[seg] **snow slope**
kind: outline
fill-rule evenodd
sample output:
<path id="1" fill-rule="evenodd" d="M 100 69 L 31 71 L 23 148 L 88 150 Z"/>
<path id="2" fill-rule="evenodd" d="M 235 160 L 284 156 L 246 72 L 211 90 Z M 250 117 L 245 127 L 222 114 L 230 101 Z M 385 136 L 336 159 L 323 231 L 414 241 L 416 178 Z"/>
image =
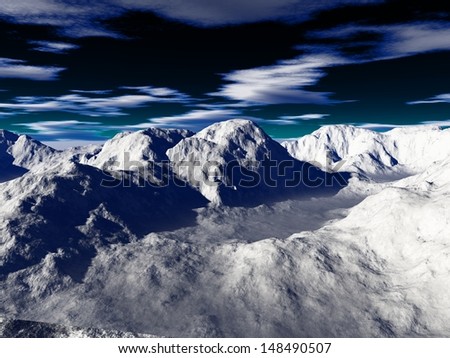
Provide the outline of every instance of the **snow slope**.
<path id="1" fill-rule="evenodd" d="M 130 242 L 149 232 L 168 229 L 187 224 L 194 219 L 192 209 L 206 204 L 206 200 L 193 189 L 185 188 L 175 191 L 168 187 L 139 186 L 131 182 L 125 186 L 103 173 L 99 169 L 78 163 L 69 162 L 62 165 L 58 164 L 47 170 L 44 174 L 29 172 L 19 178 L 0 185 L 0 196 L 3 204 L 0 208 L 0 230 L 1 234 L 0 257 L 0 274 L 5 274 L 39 262 L 49 252 L 63 252 L 67 262 L 67 269 L 72 277 L 79 277 L 82 273 L 98 246 L 120 242 Z"/>
<path id="2" fill-rule="evenodd" d="M 68 327 L 60 325 L 20 320 L 8 319 L 0 317 L 0 338 L 155 338 L 155 336 L 138 334 L 129 332 L 111 331 L 106 331 L 101 329 L 91 328 Z"/>
<path id="3" fill-rule="evenodd" d="M 15 318 L 2 326 L 16 327 L 16 320 L 57 323 L 56 335 L 70 336 L 74 327 L 101 327 L 100 335 L 121 332 L 144 332 L 160 336 L 211 337 L 450 337 L 450 240 L 450 156 L 445 145 L 450 131 L 433 128 L 406 128 L 381 134 L 346 126 L 328 127 L 287 146 L 290 153 L 297 157 L 293 168 L 305 169 L 303 162 L 325 161 L 326 152 L 330 151 L 337 170 L 349 170 L 356 174 L 339 193 L 301 187 L 301 194 L 282 185 L 276 191 L 264 185 L 258 186 L 249 194 L 233 180 L 238 179 L 219 167 L 213 179 L 225 185 L 209 189 L 196 182 L 179 167 L 180 163 L 216 161 L 223 165 L 234 161 L 240 170 L 251 170 L 250 161 L 260 162 L 269 155 L 279 161 L 292 160 L 287 151 L 251 122 L 235 120 L 215 124 L 196 134 L 155 130 L 119 135 L 103 148 L 60 152 L 45 168 L 33 169 L 0 185 L 0 315 Z M 147 162 L 150 157 L 160 162 L 169 159 L 168 168 L 177 180 L 186 180 L 185 186 L 142 185 L 132 172 L 124 170 L 119 180 L 130 175 L 126 185 L 102 185 L 103 180 L 116 184 L 111 172 L 99 170 L 112 159 L 117 160 L 124 151 L 129 151 L 133 160 Z M 21 335 L 49 327 L 42 323 L 20 330 L 22 323 L 17 323 Z M 8 133 L 4 153 L 19 139 Z M 284 193 L 290 200 L 274 202 Z M 316 176 L 324 173 L 311 166 Z M 216 204 L 209 207 L 206 198 Z M 365 175 L 380 182 L 366 180 Z"/>

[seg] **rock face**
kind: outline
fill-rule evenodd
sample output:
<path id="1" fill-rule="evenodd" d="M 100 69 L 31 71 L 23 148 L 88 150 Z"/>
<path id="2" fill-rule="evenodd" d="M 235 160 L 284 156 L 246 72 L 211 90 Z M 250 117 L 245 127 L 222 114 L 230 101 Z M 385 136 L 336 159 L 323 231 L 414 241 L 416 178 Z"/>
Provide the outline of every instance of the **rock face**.
<path id="1" fill-rule="evenodd" d="M 124 332 L 145 332 L 160 336 L 197 337 L 450 337 L 450 260 L 450 153 L 447 147 L 449 131 L 435 128 L 406 128 L 382 134 L 347 126 L 326 127 L 295 142 L 284 143 L 284 147 L 266 135 L 262 129 L 248 121 L 234 120 L 215 124 L 196 134 L 185 131 L 155 129 L 118 135 L 102 147 L 58 152 L 27 137 L 3 131 L 0 136 L 0 160 L 3 178 L 0 189 L 0 315 L 11 319 L 0 319 L 0 335 L 11 337 L 135 336 Z M 274 186 L 263 180 L 247 187 L 242 182 L 265 174 L 261 164 L 270 159 L 277 164 L 268 171 Z M 300 182 L 292 188 L 285 184 L 286 175 L 300 174 Z M 125 152 L 144 172 L 121 163 Z M 278 170 L 281 163 L 291 163 L 283 173 Z M 306 226 L 305 219 L 321 224 Z M 80 329 L 71 327 L 98 327 L 102 329 Z M 320 162 L 323 171 L 310 163 Z"/>

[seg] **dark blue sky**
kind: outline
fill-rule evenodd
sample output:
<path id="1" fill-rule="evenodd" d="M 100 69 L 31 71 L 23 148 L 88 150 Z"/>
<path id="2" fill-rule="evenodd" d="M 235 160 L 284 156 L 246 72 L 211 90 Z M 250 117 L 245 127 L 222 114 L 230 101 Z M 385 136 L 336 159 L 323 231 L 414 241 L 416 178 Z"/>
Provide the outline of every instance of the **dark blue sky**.
<path id="1" fill-rule="evenodd" d="M 68 0 L 3 0 L 0 4 L 0 128 L 31 134 L 41 140 L 78 142 L 103 140 L 120 131 L 144 128 L 149 126 L 180 127 L 196 130 L 216 121 L 234 118 L 254 119 L 272 135 L 278 138 L 294 138 L 327 124 L 346 123 L 382 130 L 401 125 L 422 124 L 450 125 L 450 6 L 441 1 L 337 1 L 271 0 L 259 1 L 149 0 L 72 1 Z"/>

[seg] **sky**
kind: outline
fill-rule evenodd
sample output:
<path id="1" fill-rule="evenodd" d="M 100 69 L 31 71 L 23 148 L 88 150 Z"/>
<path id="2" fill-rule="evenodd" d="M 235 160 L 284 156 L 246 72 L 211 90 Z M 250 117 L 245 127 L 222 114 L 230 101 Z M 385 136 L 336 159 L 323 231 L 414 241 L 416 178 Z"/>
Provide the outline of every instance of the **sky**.
<path id="1" fill-rule="evenodd" d="M 137 130 L 153 126 L 199 130 L 214 122 L 235 118 L 244 118 L 254 120 L 272 136 L 279 139 L 295 138 L 310 133 L 324 125 L 347 124 L 383 131 L 399 126 L 424 124 L 450 126 L 450 7 L 445 1 L 357 0 L 224 0 L 220 1 L 194 0 L 1 0 L 0 8 L 0 128 L 26 134 L 59 147 L 103 141 L 119 132 Z"/>

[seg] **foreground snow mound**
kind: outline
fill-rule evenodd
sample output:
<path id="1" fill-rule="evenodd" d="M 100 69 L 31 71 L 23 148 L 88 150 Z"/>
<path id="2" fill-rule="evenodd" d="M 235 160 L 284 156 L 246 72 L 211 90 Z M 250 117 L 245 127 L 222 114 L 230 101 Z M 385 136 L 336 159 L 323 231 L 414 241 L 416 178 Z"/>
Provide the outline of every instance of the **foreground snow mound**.
<path id="1" fill-rule="evenodd" d="M 167 187 L 160 188 L 148 186 L 139 186 L 131 182 L 126 186 L 95 168 L 77 163 L 68 163 L 51 168 L 42 174 L 30 172 L 15 180 L 0 185 L 0 196 L 3 204 L 0 208 L 0 275 L 15 271 L 38 262 L 49 252 L 62 252 L 62 262 L 68 261 L 66 269 L 74 277 L 79 277 L 97 248 L 107 244 L 132 241 L 149 232 L 171 229 L 180 225 L 188 225 L 193 218 L 193 208 L 205 205 L 205 199 L 194 190 L 185 187 L 176 192 Z"/>
<path id="2" fill-rule="evenodd" d="M 411 127 L 397 128 L 385 133 L 381 133 L 346 125 L 336 125 L 332 126 L 325 126 L 314 132 L 295 141 L 283 142 L 284 146 L 292 156 L 300 160 L 305 160 L 325 168 L 364 174 L 374 179 L 382 180 L 399 178 L 422 172 L 431 164 L 436 161 L 441 161 L 450 155 L 450 130 L 442 130 L 438 127 L 430 126 Z"/>
<path id="3" fill-rule="evenodd" d="M 0 183 L 19 177 L 31 169 L 37 169 L 44 166 L 56 156 L 57 151 L 27 136 L 23 135 L 19 136 L 11 132 L 4 130 L 0 130 Z"/>
<path id="4" fill-rule="evenodd" d="M 423 334 L 448 337 L 450 333 L 450 308 L 448 304 L 450 297 L 450 288 L 448 284 L 450 275 L 450 242 L 449 238 L 450 226 L 450 159 L 443 162 L 435 164 L 424 173 L 401 181 L 375 195 L 369 197 L 350 211 L 348 216 L 336 224 L 318 231 L 315 235 L 339 240 L 349 246 L 368 253 L 370 259 L 363 262 L 386 283 L 379 290 L 384 297 L 385 303 L 378 306 L 381 321 L 385 329 L 393 336 L 415 334 Z"/>
<path id="5" fill-rule="evenodd" d="M 151 234 L 141 241 L 101 249 L 93 260 L 80 286 L 67 280 L 55 264 L 57 257 L 48 255 L 38 266 L 10 274 L 0 295 L 7 311 L 18 309 L 22 317 L 35 320 L 44 317 L 51 321 L 80 326 L 98 326 L 125 331 L 151 332 L 158 335 L 188 337 L 442 337 L 450 336 L 450 319 L 448 278 L 450 274 L 448 231 L 449 197 L 439 190 L 431 195 L 412 188 L 388 188 L 357 205 L 347 218 L 311 232 L 302 232 L 285 239 L 264 239 L 249 243 L 244 241 L 183 242 L 181 237 L 169 239 L 170 234 Z M 19 292 L 13 287 L 30 287 L 30 292 Z"/>
<path id="6" fill-rule="evenodd" d="M 22 320 L 7 319 L 0 317 L 0 338 L 155 338 L 155 336 L 128 332 L 123 332 L 111 330 L 110 331 L 94 328 L 87 328 L 71 327 L 41 322 L 26 321 Z"/>
<path id="7" fill-rule="evenodd" d="M 348 184 L 349 175 L 345 174 L 326 173 L 308 163 L 296 160 L 277 142 L 272 139 L 259 127 L 253 122 L 246 120 L 231 120 L 213 124 L 191 137 L 184 139 L 174 147 L 166 151 L 178 176 L 200 190 L 203 195 L 214 204 L 237 205 L 254 205 L 289 196 L 315 192 L 317 196 L 319 192 L 336 191 Z"/>
<path id="8" fill-rule="evenodd" d="M 219 241 L 200 244 L 167 237 L 163 234 L 149 236 L 141 242 L 103 250 L 95 257 L 85 277 L 83 288 L 70 288 L 53 294 L 52 304 L 32 308 L 23 314 L 50 317 L 57 321 L 70 316 L 78 324 L 87 325 L 100 321 L 105 322 L 105 327 L 124 330 L 151 331 L 156 334 L 173 336 L 278 337 L 444 337 L 450 336 L 450 289 L 448 283 L 450 272 L 450 243 L 448 238 L 450 209 L 449 163 L 441 163 L 425 175 L 419 175 L 369 197 L 350 211 L 347 217 L 315 231 L 301 232 L 286 239 L 266 239 L 253 242 Z M 40 276 L 36 271 L 9 275 L 8 288 Z M 83 312 L 63 304 L 69 300 L 80 300 L 83 304 Z M 10 301 L 18 304 L 22 298 L 15 295 Z"/>

